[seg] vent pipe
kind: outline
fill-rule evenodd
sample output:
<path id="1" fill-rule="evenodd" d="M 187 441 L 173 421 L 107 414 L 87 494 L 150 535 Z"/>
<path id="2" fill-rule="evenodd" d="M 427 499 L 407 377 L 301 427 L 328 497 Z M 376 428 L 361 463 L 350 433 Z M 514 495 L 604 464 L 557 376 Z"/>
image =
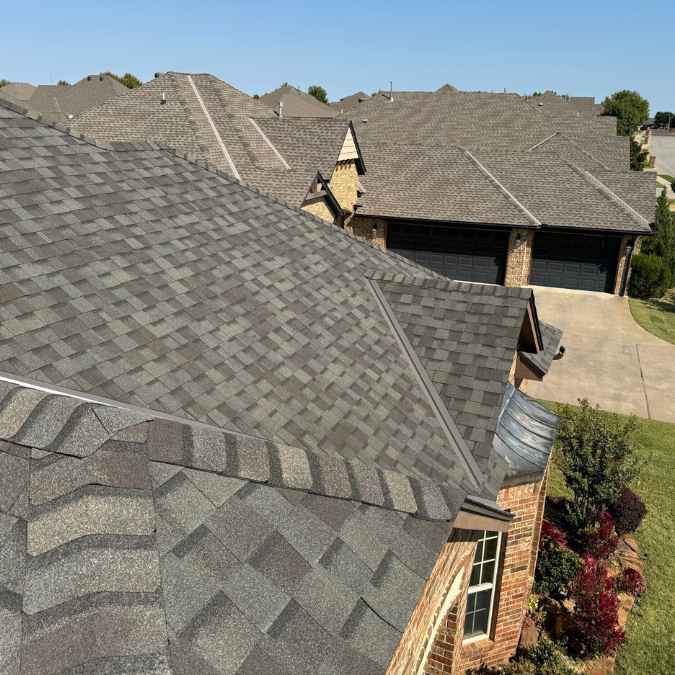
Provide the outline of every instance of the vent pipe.
<path id="1" fill-rule="evenodd" d="M 390 89 L 389 98 L 390 102 L 393 102 L 393 81 L 390 81 Z"/>
<path id="2" fill-rule="evenodd" d="M 279 110 L 278 114 L 279 118 L 283 118 L 283 108 L 284 104 L 282 100 L 280 100 L 279 103 Z"/>

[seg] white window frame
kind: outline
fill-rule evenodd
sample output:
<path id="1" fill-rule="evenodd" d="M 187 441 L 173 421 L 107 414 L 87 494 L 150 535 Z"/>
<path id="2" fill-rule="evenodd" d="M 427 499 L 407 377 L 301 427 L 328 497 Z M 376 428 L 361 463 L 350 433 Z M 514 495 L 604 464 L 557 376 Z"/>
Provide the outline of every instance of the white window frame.
<path id="1" fill-rule="evenodd" d="M 467 605 L 469 595 L 478 593 L 487 590 L 491 590 L 490 602 L 488 611 L 487 630 L 488 631 L 468 637 L 463 640 L 463 644 L 469 644 L 469 643 L 489 638 L 492 626 L 493 615 L 498 575 L 500 568 L 500 561 L 503 537 L 503 532 L 494 532 L 485 530 L 477 543 L 484 542 L 487 536 L 497 534 L 497 545 L 495 553 L 493 577 L 491 581 L 468 587 L 467 594 Z M 476 559 L 472 563 L 471 568 L 472 570 Z M 465 612 L 464 620 L 467 617 Z M 486 562 L 482 559 L 481 562 Z"/>

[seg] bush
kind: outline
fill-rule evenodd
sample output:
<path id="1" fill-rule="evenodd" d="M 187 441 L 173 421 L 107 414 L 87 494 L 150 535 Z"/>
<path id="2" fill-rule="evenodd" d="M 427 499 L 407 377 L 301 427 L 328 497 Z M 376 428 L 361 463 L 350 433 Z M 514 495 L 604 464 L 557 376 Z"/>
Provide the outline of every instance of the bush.
<path id="1" fill-rule="evenodd" d="M 499 671 L 504 675 L 574 675 L 575 671 L 568 666 L 562 653 L 555 643 L 546 638 L 542 638 L 534 647 L 521 651 L 513 661 Z"/>
<path id="2" fill-rule="evenodd" d="M 567 547 L 567 539 L 565 534 L 557 527 L 548 521 L 543 520 L 540 535 L 540 548 L 544 540 L 549 539 L 561 547 Z"/>
<path id="3" fill-rule="evenodd" d="M 639 468 L 635 446 L 635 435 L 638 428 L 637 420 L 634 416 L 626 420 L 614 414 L 601 411 L 584 399 L 580 401 L 580 407 L 562 406 L 559 410 L 561 421 L 557 445 L 559 452 L 559 463 L 567 485 L 572 493 L 572 499 L 565 503 L 564 516 L 568 525 L 568 532 L 579 533 L 595 526 L 600 513 L 616 502 L 623 489 L 636 477 Z"/>
<path id="4" fill-rule="evenodd" d="M 572 551 L 567 548 L 564 535 L 556 528 L 545 521 L 546 528 L 542 524 L 542 534 L 540 540 L 540 546 L 535 573 L 534 592 L 558 599 L 567 598 L 570 583 L 578 572 L 581 565 L 579 557 Z M 561 536 L 564 543 L 560 544 Z"/>
<path id="5" fill-rule="evenodd" d="M 572 618 L 574 629 L 574 643 L 580 654 L 594 656 L 599 654 L 608 655 L 614 653 L 625 637 L 618 625 L 618 612 L 619 602 L 614 580 L 610 578 L 605 563 L 587 555 L 580 570 L 571 585 L 572 596 L 575 602 L 575 606 Z"/>
<path id="6" fill-rule="evenodd" d="M 647 508 L 640 496 L 638 495 L 629 488 L 624 488 L 616 502 L 609 508 L 614 517 L 615 531 L 620 535 L 636 531 L 640 525 L 647 512 Z"/>
<path id="7" fill-rule="evenodd" d="M 643 594 L 646 590 L 646 583 L 643 576 L 638 570 L 631 568 L 626 568 L 618 581 L 618 590 L 636 596 Z"/>
<path id="8" fill-rule="evenodd" d="M 655 255 L 649 255 L 637 254 L 632 257 L 632 264 L 629 288 L 629 295 L 632 297 L 645 299 L 662 297 L 667 289 L 672 286 L 672 274 L 667 260 Z"/>
<path id="9" fill-rule="evenodd" d="M 615 552 L 618 545 L 618 537 L 615 533 L 614 519 L 608 511 L 602 511 L 599 517 L 597 527 L 589 534 L 587 542 L 587 552 L 596 559 L 605 559 Z"/>

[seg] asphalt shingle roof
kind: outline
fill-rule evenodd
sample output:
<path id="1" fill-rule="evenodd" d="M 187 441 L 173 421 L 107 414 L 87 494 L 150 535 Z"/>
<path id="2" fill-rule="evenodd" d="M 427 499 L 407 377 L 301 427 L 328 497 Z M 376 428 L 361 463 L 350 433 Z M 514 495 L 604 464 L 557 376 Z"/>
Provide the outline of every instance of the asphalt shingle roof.
<path id="1" fill-rule="evenodd" d="M 274 90 L 260 96 L 260 100 L 277 114 L 279 113 L 279 104 L 283 101 L 283 106 L 282 117 L 312 118 L 327 117 L 334 117 L 338 112 L 330 106 L 318 100 L 314 97 L 292 86 L 286 84 Z"/>
<path id="2" fill-rule="evenodd" d="M 382 471 L 369 478 L 356 464 L 343 486 L 360 492 L 350 496 L 331 487 L 340 473 L 327 457 L 202 426 L 174 422 L 122 408 L 93 404 L 0 381 L 0 613 L 3 629 L 0 638 L 1 671 L 21 675 L 45 675 L 66 672 L 185 674 L 383 673 L 449 532 L 465 494 L 459 489 L 443 492 L 433 484 L 408 486 L 413 501 L 396 502 L 404 476 Z"/>
<path id="3" fill-rule="evenodd" d="M 348 129 L 347 121 L 321 118 L 280 120 L 268 106 L 211 75 L 168 72 L 104 105 L 88 110 L 73 121 L 73 131 L 106 143 L 114 141 L 157 143 L 172 148 L 194 160 L 203 161 L 293 206 L 300 206 L 318 171 L 330 178 Z"/>

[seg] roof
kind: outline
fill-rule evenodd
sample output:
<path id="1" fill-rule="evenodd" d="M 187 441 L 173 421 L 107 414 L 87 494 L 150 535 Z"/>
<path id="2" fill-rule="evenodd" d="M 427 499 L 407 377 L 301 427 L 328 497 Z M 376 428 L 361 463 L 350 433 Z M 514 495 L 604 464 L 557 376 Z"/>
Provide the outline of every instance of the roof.
<path id="1" fill-rule="evenodd" d="M 23 102 L 29 99 L 35 90 L 35 86 L 29 83 L 15 82 L 11 82 L 0 87 L 0 98 L 8 100 L 11 102 Z"/>
<path id="2" fill-rule="evenodd" d="M 34 114 L 40 114 L 46 121 L 57 122 L 65 121 L 90 108 L 101 104 L 128 91 L 118 80 L 106 74 L 86 76 L 73 85 L 40 85 L 34 88 L 29 98 L 24 98 L 18 101 Z M 2 99 L 3 88 L 0 93 Z"/>
<path id="3" fill-rule="evenodd" d="M 368 164 L 368 172 L 361 180 L 365 189 L 359 214 L 407 219 L 451 221 L 478 224 L 532 227 L 545 226 L 632 232 L 650 232 L 649 223 L 653 221 L 654 177 L 635 172 L 618 173 L 604 170 L 588 171 L 554 154 L 525 152 L 468 151 L 458 146 L 443 145 L 432 147 L 392 143 L 366 144 L 364 151 Z"/>
<path id="4" fill-rule="evenodd" d="M 158 75 L 154 80 L 78 117 L 72 124 L 74 132 L 94 138 L 100 142 L 124 141 L 128 142 L 147 141 L 173 148 L 195 160 L 204 162 L 234 177 L 294 206 L 300 206 L 317 173 L 321 171 L 329 179 L 349 127 L 348 121 L 327 119 L 297 120 L 279 119 L 269 107 L 212 75 L 169 72 Z"/>
<path id="5" fill-rule="evenodd" d="M 61 672 L 228 673 L 383 673 L 452 526 L 447 520 L 461 506 L 461 494 L 454 490 L 450 504 L 443 501 L 442 491 L 427 492 L 434 519 L 408 513 L 416 498 L 406 478 L 390 471 L 370 476 L 368 467 L 357 463 L 337 464 L 326 457 L 213 429 L 154 418 L 136 411 L 93 403 L 0 382 L 0 527 L 0 550 L 3 562 L 0 589 L 3 624 L 3 667 L 11 672 L 39 675 Z"/>
<path id="6" fill-rule="evenodd" d="M 322 117 L 334 117 L 337 113 L 331 106 L 324 103 L 309 94 L 287 84 L 285 84 L 276 89 L 260 96 L 260 100 L 278 115 L 280 102 L 284 104 L 283 105 L 281 117 L 309 117 L 313 118 Z"/>
<path id="7" fill-rule="evenodd" d="M 548 372 L 553 361 L 560 353 L 562 333 L 560 328 L 539 320 L 539 325 L 544 348 L 540 351 L 536 353 L 522 351 L 519 355 L 543 377 Z"/>
<path id="8" fill-rule="evenodd" d="M 540 479 L 546 469 L 557 435 L 559 418 L 511 384 L 507 384 L 502 403 L 495 439 L 495 448 L 500 456 L 504 458 L 508 465 L 506 484 L 515 484 L 530 480 Z"/>
<path id="9" fill-rule="evenodd" d="M 358 104 L 369 98 L 369 95 L 362 91 L 357 92 L 329 104 L 333 108 L 342 112 L 350 110 Z"/>
<path id="10" fill-rule="evenodd" d="M 531 299 L 530 291 L 449 282 L 230 178 L 149 143 L 95 145 L 0 106 L 0 389 L 0 605 L 3 613 L 3 659 L 30 675 L 76 669 L 84 672 L 219 673 L 383 673 L 459 510 L 471 503 L 504 520 L 494 501 L 507 461 L 461 433 L 471 415 L 495 410 L 491 388 L 509 351 L 518 348 L 515 327 Z M 423 361 L 433 357 L 417 353 L 404 297 L 392 291 L 393 285 L 423 295 L 424 327 L 434 331 L 433 297 L 453 296 L 445 317 L 483 313 L 491 319 L 475 324 L 475 336 L 493 324 L 494 354 L 476 356 L 472 343 L 452 348 L 453 335 L 440 346 L 458 355 L 460 387 L 475 375 L 478 410 L 467 406 L 456 421 Z"/>

